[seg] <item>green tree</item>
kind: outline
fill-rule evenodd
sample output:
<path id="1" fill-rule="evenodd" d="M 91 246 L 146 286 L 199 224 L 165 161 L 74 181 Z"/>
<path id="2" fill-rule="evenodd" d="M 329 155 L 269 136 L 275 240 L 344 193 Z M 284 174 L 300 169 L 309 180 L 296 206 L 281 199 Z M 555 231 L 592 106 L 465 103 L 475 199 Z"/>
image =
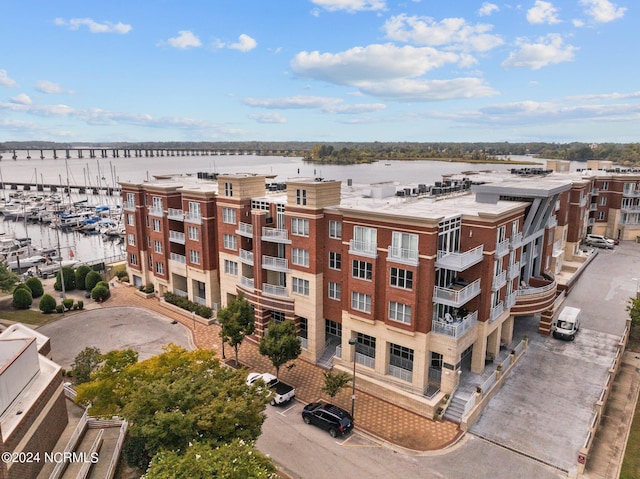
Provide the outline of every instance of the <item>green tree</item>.
<path id="1" fill-rule="evenodd" d="M 280 367 L 289 361 L 296 359 L 301 353 L 301 345 L 297 333 L 295 324 L 291 321 L 287 320 L 277 324 L 273 321 L 269 326 L 267 333 L 262 339 L 259 344 L 259 353 L 269 358 L 276 370 L 276 377 L 279 377 L 279 373 Z"/>
<path id="2" fill-rule="evenodd" d="M 71 373 L 75 380 L 76 385 L 82 384 L 90 381 L 91 374 L 102 361 L 102 355 L 99 349 L 95 347 L 86 347 L 76 356 L 72 365 Z"/>
<path id="3" fill-rule="evenodd" d="M 12 291 L 15 285 L 19 280 L 18 275 L 9 269 L 7 265 L 4 261 L 0 261 L 0 291 L 7 293 L 8 292 Z"/>
<path id="4" fill-rule="evenodd" d="M 81 265 L 75 270 L 76 288 L 82 290 L 86 290 L 85 281 L 87 274 L 92 270 L 89 266 L 85 265 Z"/>
<path id="5" fill-rule="evenodd" d="M 93 271 L 88 272 L 85 278 L 85 287 L 86 291 L 92 291 L 95 286 L 102 280 L 100 274 L 95 271 L 91 270 Z"/>
<path id="6" fill-rule="evenodd" d="M 56 301 L 54 297 L 48 294 L 44 294 L 40 300 L 39 304 L 39 308 L 44 314 L 48 314 L 52 312 L 56 309 Z"/>
<path id="7" fill-rule="evenodd" d="M 246 336 L 253 334 L 255 327 L 254 314 L 250 303 L 244 297 L 241 292 L 237 298 L 229 302 L 228 306 L 218 311 L 217 318 L 221 326 L 219 333 L 223 343 L 228 343 L 234 348 L 235 354 L 235 362 L 238 366 L 238 348 Z"/>
<path id="8" fill-rule="evenodd" d="M 324 384 L 321 391 L 325 392 L 332 400 L 344 387 L 346 387 L 352 379 L 350 375 L 344 372 L 333 373 L 329 371 L 326 371 L 323 373 L 324 377 Z"/>
<path id="9" fill-rule="evenodd" d="M 39 278 L 35 277 L 30 277 L 32 278 L 27 279 L 25 283 L 29 288 L 31 290 L 33 298 L 41 297 L 44 293 L 44 289 L 42 283 Z"/>
<path id="10" fill-rule="evenodd" d="M 258 436 L 265 417 L 263 412 L 268 400 L 266 387 L 263 391 L 250 390 L 246 385 L 244 372 L 222 367 L 212 351 L 206 350 L 187 351 L 175 345 L 168 345 L 162 354 L 138 363 L 126 365 L 120 369 L 112 367 L 107 361 L 94 373 L 92 382 L 81 385 L 78 389 L 77 401 L 82 404 L 91 404 L 90 414 L 96 416 L 120 415 L 130 421 L 129 437 L 125 449 L 125 456 L 129 462 L 143 469 L 147 468 L 150 458 L 161 450 L 185 450 L 190 442 L 198 440 L 215 446 L 229 442 L 236 438 L 253 442 Z"/>
<path id="11" fill-rule="evenodd" d="M 215 448 L 209 444 L 197 442 L 191 443 L 183 453 L 176 451 L 162 451 L 155 455 L 143 479 L 173 479 L 177 478 L 204 479 L 214 478 L 223 479 L 243 479 L 255 478 L 276 479 L 278 476 L 271 460 L 255 449 L 252 443 L 236 439 L 231 442 Z"/>
<path id="12" fill-rule="evenodd" d="M 30 290 L 26 286 L 23 288 L 16 288 L 13 294 L 13 306 L 18 309 L 29 309 L 33 302 L 33 298 Z"/>
<path id="13" fill-rule="evenodd" d="M 633 325 L 640 326 L 640 298 L 634 298 L 630 298 L 626 309 L 628 312 L 631 319 Z"/>
<path id="14" fill-rule="evenodd" d="M 71 291 L 76 289 L 75 274 L 73 268 L 69 267 L 63 267 L 61 271 L 56 274 L 56 280 L 53 288 L 57 291 L 61 291 L 62 289 L 61 274 L 64 279 L 64 285 L 65 291 Z"/>

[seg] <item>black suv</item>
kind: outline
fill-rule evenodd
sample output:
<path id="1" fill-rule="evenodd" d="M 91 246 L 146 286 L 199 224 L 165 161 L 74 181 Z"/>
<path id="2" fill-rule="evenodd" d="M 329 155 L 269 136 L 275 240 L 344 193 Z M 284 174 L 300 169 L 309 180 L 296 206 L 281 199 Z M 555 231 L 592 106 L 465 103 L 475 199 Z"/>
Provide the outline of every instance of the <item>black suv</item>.
<path id="1" fill-rule="evenodd" d="M 332 437 L 345 434 L 353 429 L 353 421 L 351 415 L 346 411 L 332 404 L 321 402 L 314 402 L 305 406 L 302 412 L 302 418 L 306 424 L 313 424 L 328 431 Z"/>

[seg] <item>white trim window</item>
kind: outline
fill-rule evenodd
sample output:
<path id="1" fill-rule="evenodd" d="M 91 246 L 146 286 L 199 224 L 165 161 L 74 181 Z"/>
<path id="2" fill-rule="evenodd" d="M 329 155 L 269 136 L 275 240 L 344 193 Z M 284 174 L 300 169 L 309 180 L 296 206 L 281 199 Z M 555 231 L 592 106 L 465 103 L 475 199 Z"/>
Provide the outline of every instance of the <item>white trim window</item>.
<path id="1" fill-rule="evenodd" d="M 331 299 L 336 300 L 340 300 L 341 298 L 341 284 L 334 282 L 328 282 L 328 297 Z"/>
<path id="2" fill-rule="evenodd" d="M 236 210 L 232 208 L 223 207 L 222 210 L 222 215 L 223 223 L 230 224 L 236 224 L 237 220 L 236 215 Z"/>
<path id="3" fill-rule="evenodd" d="M 155 232 L 160 232 L 161 230 L 161 223 L 159 219 L 155 219 L 155 217 L 152 221 L 152 230 Z"/>
<path id="4" fill-rule="evenodd" d="M 296 189 L 296 203 L 297 205 L 306 206 L 307 202 L 307 190 L 303 189 Z"/>
<path id="5" fill-rule="evenodd" d="M 162 254 L 162 242 L 158 241 L 159 240 L 154 240 L 153 243 L 154 252 L 160 254 Z"/>
<path id="6" fill-rule="evenodd" d="M 135 225 L 134 216 L 133 214 L 129 213 L 127 213 L 126 216 L 127 225 L 132 226 L 134 226 Z"/>
<path id="7" fill-rule="evenodd" d="M 390 285 L 399 288 L 411 290 L 413 285 L 413 271 L 395 267 L 390 267 Z"/>
<path id="8" fill-rule="evenodd" d="M 236 276 L 238 275 L 238 263 L 225 259 L 224 262 L 224 270 L 225 274 Z"/>
<path id="9" fill-rule="evenodd" d="M 189 250 L 189 258 L 191 263 L 196 264 L 200 264 L 200 252 L 196 250 Z"/>
<path id="10" fill-rule="evenodd" d="M 164 263 L 158 262 L 156 262 L 155 265 L 155 272 L 158 274 L 164 274 Z"/>
<path id="11" fill-rule="evenodd" d="M 225 234 L 223 234 L 223 245 L 225 249 L 233 250 L 237 250 L 237 239 L 235 235 Z"/>
<path id="12" fill-rule="evenodd" d="M 339 270 L 341 269 L 341 254 L 337 252 L 330 251 L 329 254 L 329 267 L 330 269 Z"/>
<path id="13" fill-rule="evenodd" d="M 342 222 L 333 220 L 329 220 L 329 237 L 335 239 L 341 239 L 342 237 Z"/>
<path id="14" fill-rule="evenodd" d="M 310 285 L 308 280 L 303 279 L 294 277 L 292 277 L 292 292 L 300 295 L 309 296 Z"/>
<path id="15" fill-rule="evenodd" d="M 304 249 L 298 248 L 292 248 L 292 264 L 300 266 L 309 267 L 309 251 Z"/>
<path id="16" fill-rule="evenodd" d="M 351 304 L 352 309 L 363 312 L 367 313 L 371 313 L 371 296 L 366 294 L 353 291 L 352 293 Z"/>
<path id="17" fill-rule="evenodd" d="M 195 241 L 199 241 L 199 231 L 198 227 L 194 226 L 188 226 L 187 230 L 188 232 L 188 236 L 189 240 Z"/>
<path id="18" fill-rule="evenodd" d="M 309 220 L 301 218 L 291 218 L 291 231 L 292 235 L 303 236 L 309 236 Z"/>
<path id="19" fill-rule="evenodd" d="M 137 255 L 134 253 L 130 253 L 129 256 L 129 264 L 133 265 L 137 265 L 138 264 Z"/>
<path id="20" fill-rule="evenodd" d="M 127 236 L 128 240 L 128 244 L 132 246 L 135 246 L 136 242 L 135 241 L 135 235 L 131 233 L 128 233 Z"/>
<path id="21" fill-rule="evenodd" d="M 411 323 L 411 306 L 393 301 L 389 301 L 389 319 L 391 320 L 410 325 Z"/>

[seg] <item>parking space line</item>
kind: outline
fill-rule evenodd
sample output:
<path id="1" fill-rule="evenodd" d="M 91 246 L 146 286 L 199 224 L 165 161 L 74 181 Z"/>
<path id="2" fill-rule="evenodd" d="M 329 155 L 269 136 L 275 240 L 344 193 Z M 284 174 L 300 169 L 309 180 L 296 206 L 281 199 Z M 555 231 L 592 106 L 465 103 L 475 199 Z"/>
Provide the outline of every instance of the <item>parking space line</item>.
<path id="1" fill-rule="evenodd" d="M 292 409 L 296 407 L 295 403 L 294 405 L 292 405 L 283 411 L 279 412 L 280 415 L 285 416 L 286 416 L 286 413 L 290 411 Z"/>

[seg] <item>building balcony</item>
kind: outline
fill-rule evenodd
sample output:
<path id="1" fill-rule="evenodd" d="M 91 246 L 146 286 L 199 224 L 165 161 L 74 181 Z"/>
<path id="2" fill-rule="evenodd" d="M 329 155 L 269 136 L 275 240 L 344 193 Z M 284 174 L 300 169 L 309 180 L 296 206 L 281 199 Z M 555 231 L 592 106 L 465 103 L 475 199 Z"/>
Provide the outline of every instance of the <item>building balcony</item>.
<path id="1" fill-rule="evenodd" d="M 184 245 L 185 243 L 185 233 L 171 230 L 169 232 L 169 241 L 172 242 Z"/>
<path id="2" fill-rule="evenodd" d="M 243 286 L 248 289 L 253 290 L 254 288 L 254 280 L 253 278 L 249 278 L 241 275 L 239 278 L 239 282 L 241 286 Z"/>
<path id="3" fill-rule="evenodd" d="M 554 228 L 558 225 L 557 220 L 558 219 L 554 216 L 550 216 L 547 223 L 547 228 Z"/>
<path id="4" fill-rule="evenodd" d="M 626 212 L 636 212 L 640 211 L 640 205 L 622 205 L 621 207 L 621 211 Z"/>
<path id="5" fill-rule="evenodd" d="M 524 250 L 521 256 L 520 263 L 523 265 L 528 263 L 529 257 L 529 252 L 524 252 Z"/>
<path id="6" fill-rule="evenodd" d="M 582 196 L 579 203 L 579 207 L 585 207 L 587 203 L 587 196 Z"/>
<path id="7" fill-rule="evenodd" d="M 164 212 L 162 208 L 160 207 L 156 207 L 150 206 L 148 210 L 149 214 L 149 215 L 153 216 L 162 217 L 164 216 Z"/>
<path id="8" fill-rule="evenodd" d="M 494 276 L 493 279 L 492 286 L 492 290 L 498 290 L 504 286 L 506 284 L 507 280 L 507 272 L 508 271 L 504 270 L 499 273 L 499 274 Z"/>
<path id="9" fill-rule="evenodd" d="M 506 296 L 504 305 L 505 309 L 511 309 L 515 304 L 517 296 L 516 292 L 512 292 L 512 293 Z"/>
<path id="10" fill-rule="evenodd" d="M 478 279 L 473 282 L 465 286 L 461 284 L 454 284 L 447 288 L 436 286 L 434 287 L 433 298 L 433 302 L 456 307 L 460 307 L 475 297 L 480 294 L 480 279 Z"/>
<path id="11" fill-rule="evenodd" d="M 593 212 L 597 211 L 598 207 L 599 206 L 595 203 L 591 203 L 589 206 L 589 211 Z"/>
<path id="12" fill-rule="evenodd" d="M 509 251 L 510 241 L 508 238 L 502 241 L 501 241 L 496 244 L 495 257 L 498 258 L 505 256 Z"/>
<path id="13" fill-rule="evenodd" d="M 417 250 L 410 249 L 393 246 L 389 246 L 388 251 L 387 260 L 409 265 L 417 266 L 419 261 L 419 254 Z"/>
<path id="14" fill-rule="evenodd" d="M 167 215 L 168 219 L 182 221 L 184 220 L 184 211 L 180 209 L 168 208 L 167 213 Z"/>
<path id="15" fill-rule="evenodd" d="M 262 292 L 267 295 L 281 297 L 289 297 L 288 292 L 286 287 L 264 283 L 263 282 L 262 288 Z"/>
<path id="16" fill-rule="evenodd" d="M 600 194 L 600 190 L 597 188 L 592 188 L 591 193 L 592 196 L 598 196 Z"/>
<path id="17" fill-rule="evenodd" d="M 235 232 L 237 234 L 248 238 L 252 238 L 253 236 L 253 229 L 252 225 L 247 223 L 239 222 L 238 227 Z"/>
<path id="18" fill-rule="evenodd" d="M 516 261 L 514 264 L 510 265 L 508 269 L 507 270 L 507 278 L 509 279 L 513 279 L 519 276 L 520 272 L 520 262 Z"/>
<path id="19" fill-rule="evenodd" d="M 510 239 L 510 245 L 511 249 L 516 249 L 522 245 L 523 239 L 523 235 L 522 231 L 517 233 L 513 234 Z"/>
<path id="20" fill-rule="evenodd" d="M 184 215 L 184 221 L 197 224 L 202 224 L 202 216 L 200 213 L 186 212 Z"/>
<path id="21" fill-rule="evenodd" d="M 504 304 L 501 300 L 499 303 L 491 308 L 489 317 L 489 321 L 492 322 L 499 318 L 504 312 L 505 311 Z"/>
<path id="22" fill-rule="evenodd" d="M 350 242 L 349 253 L 373 258 L 377 258 L 377 243 L 361 241 L 352 239 Z"/>
<path id="23" fill-rule="evenodd" d="M 182 264 L 186 264 L 186 256 L 171 252 L 170 254 L 170 258 L 168 258 L 172 261 L 175 261 Z"/>
<path id="24" fill-rule="evenodd" d="M 640 197 L 640 189 L 636 190 L 624 190 L 623 192 L 623 196 L 626 197 Z"/>
<path id="25" fill-rule="evenodd" d="M 432 325 L 432 332 L 438 334 L 450 337 L 457 339 L 461 338 L 477 324 L 478 311 L 470 313 L 463 317 L 455 318 L 451 318 L 450 320 L 442 319 L 433 320 Z"/>
<path id="26" fill-rule="evenodd" d="M 262 227 L 262 240 L 267 241 L 278 243 L 290 244 L 292 242 L 288 237 L 288 231 L 284 229 L 279 229 L 266 227 Z"/>
<path id="27" fill-rule="evenodd" d="M 511 309 L 511 314 L 518 315 L 525 315 L 538 313 L 546 310 L 552 307 L 556 297 L 557 289 L 557 285 L 556 281 L 538 277 L 531 277 L 529 280 L 529 285 L 526 285 L 515 292 L 516 296 L 515 302 Z"/>
<path id="28" fill-rule="evenodd" d="M 466 252 L 450 252 L 439 250 L 437 254 L 437 260 L 435 264 L 438 267 L 460 272 L 465 270 L 474 265 L 482 261 L 483 255 L 483 244 Z"/>
<path id="29" fill-rule="evenodd" d="M 594 218 L 588 218 L 588 226 L 592 226 L 595 225 L 596 221 L 596 219 Z"/>
<path id="30" fill-rule="evenodd" d="M 123 209 L 127 211 L 135 211 L 136 209 L 136 207 L 135 202 L 125 201 L 123 203 Z"/>
<path id="31" fill-rule="evenodd" d="M 240 249 L 239 252 L 239 258 L 242 263 L 253 266 L 254 262 L 254 253 L 251 251 Z"/>
<path id="32" fill-rule="evenodd" d="M 285 258 L 281 258 L 264 255 L 262 257 L 262 268 L 264 269 L 281 272 L 289 272 L 290 270 L 288 266 L 288 260 Z"/>

